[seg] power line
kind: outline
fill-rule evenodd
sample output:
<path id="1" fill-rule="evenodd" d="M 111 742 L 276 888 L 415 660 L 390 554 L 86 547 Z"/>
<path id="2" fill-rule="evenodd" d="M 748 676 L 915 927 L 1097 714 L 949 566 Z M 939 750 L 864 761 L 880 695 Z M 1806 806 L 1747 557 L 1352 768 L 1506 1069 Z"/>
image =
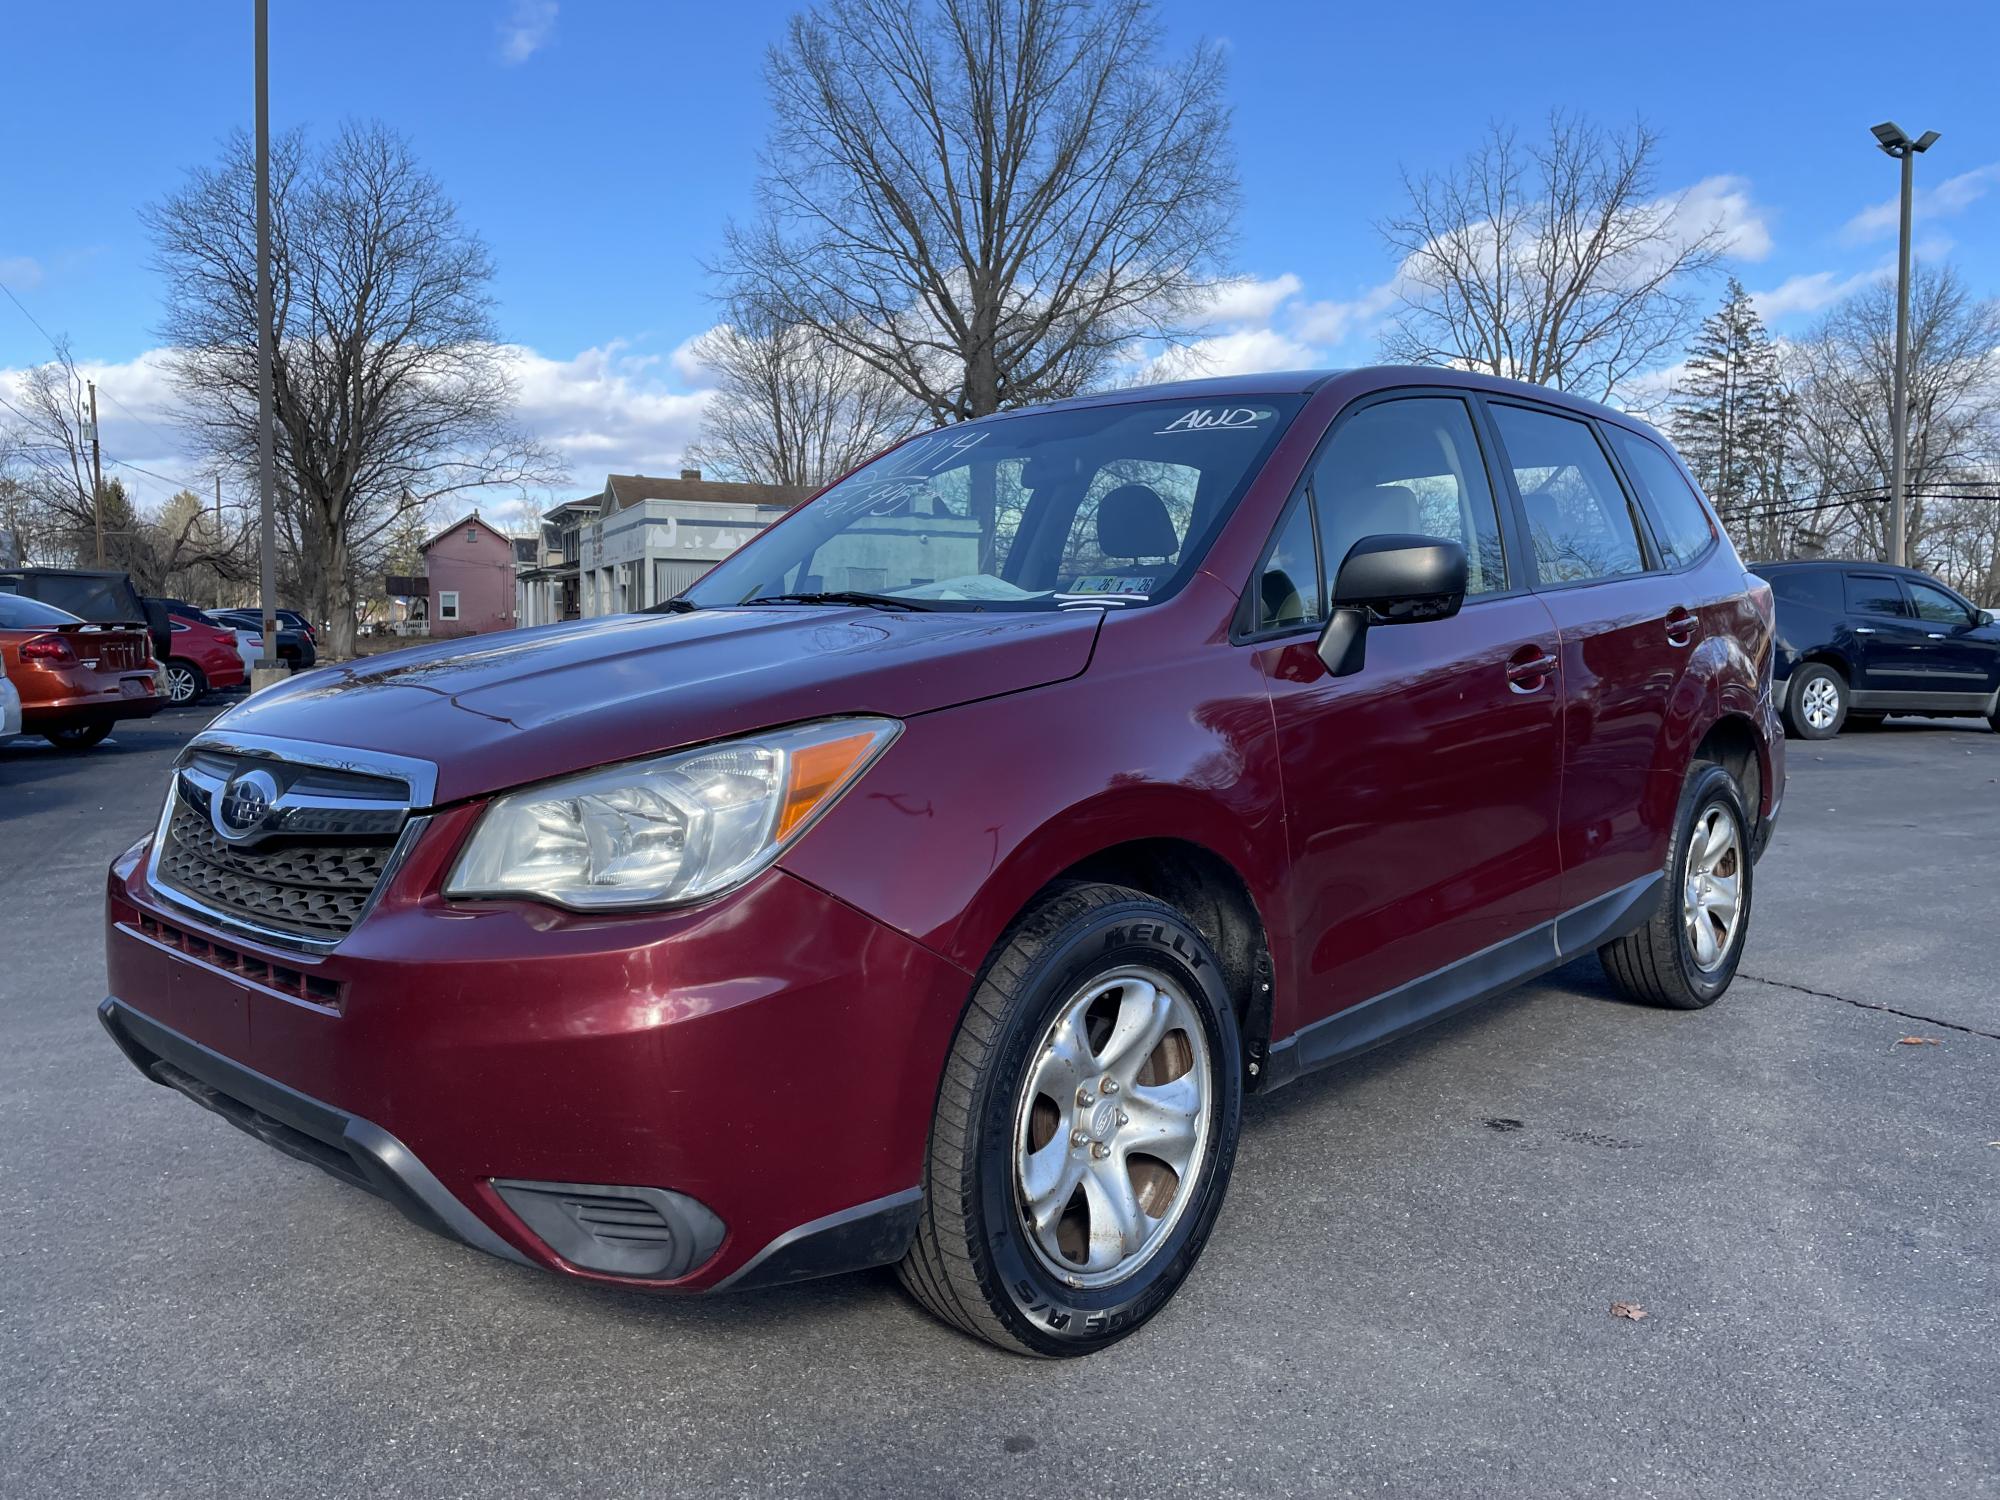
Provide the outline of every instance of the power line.
<path id="1" fill-rule="evenodd" d="M 0 293 L 4 293 L 8 299 L 41 334 L 50 343 L 51 347 L 60 351 L 61 346 L 33 316 L 4 282 L 0 282 Z"/>

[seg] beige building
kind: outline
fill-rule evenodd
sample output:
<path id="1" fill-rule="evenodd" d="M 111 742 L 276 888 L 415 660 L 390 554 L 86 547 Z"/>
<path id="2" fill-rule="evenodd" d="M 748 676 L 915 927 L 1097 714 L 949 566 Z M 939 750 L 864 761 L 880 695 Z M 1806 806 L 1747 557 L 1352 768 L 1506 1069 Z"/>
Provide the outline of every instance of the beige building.
<path id="1" fill-rule="evenodd" d="M 763 529 L 809 497 L 812 491 L 804 487 L 757 485 L 707 480 L 690 468 L 673 479 L 631 475 L 609 475 L 595 516 L 580 524 L 578 542 L 578 601 L 582 616 L 613 614 L 646 607 L 673 597 Z"/>

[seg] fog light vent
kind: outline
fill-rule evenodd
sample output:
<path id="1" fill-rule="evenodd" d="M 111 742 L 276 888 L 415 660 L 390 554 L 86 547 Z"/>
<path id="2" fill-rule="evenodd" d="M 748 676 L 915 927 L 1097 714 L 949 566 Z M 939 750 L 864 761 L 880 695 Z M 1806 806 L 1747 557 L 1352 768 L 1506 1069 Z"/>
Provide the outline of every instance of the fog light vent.
<path id="1" fill-rule="evenodd" d="M 584 1269 L 616 1275 L 670 1280 L 681 1277 L 708 1260 L 720 1246 L 725 1228 L 711 1211 L 694 1199 L 664 1189 L 495 1179 L 493 1185 L 510 1209 L 563 1260 Z"/>

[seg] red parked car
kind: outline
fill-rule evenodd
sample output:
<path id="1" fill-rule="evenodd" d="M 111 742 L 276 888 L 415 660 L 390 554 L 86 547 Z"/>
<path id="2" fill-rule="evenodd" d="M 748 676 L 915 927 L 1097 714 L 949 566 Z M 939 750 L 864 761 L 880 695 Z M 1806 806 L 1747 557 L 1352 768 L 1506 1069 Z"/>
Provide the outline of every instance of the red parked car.
<path id="1" fill-rule="evenodd" d="M 239 687 L 248 679 L 234 631 L 216 624 L 204 616 L 170 608 L 171 654 L 166 664 L 166 685 L 170 701 L 177 705 L 195 704 L 211 689 Z"/>
<path id="2" fill-rule="evenodd" d="M 254 696 L 190 743 L 156 829 L 109 871 L 107 1028 L 139 1068 L 256 1134 L 486 1252 L 586 1279 L 674 1291 L 763 1286 L 884 1262 L 942 1319 L 1004 1347 L 1048 1356 L 1090 1352 L 1143 1324 L 1187 1277 L 1218 1218 L 1244 1101 L 1594 950 L 1627 995 L 1686 1010 L 1713 1003 L 1733 978 L 1785 775 L 1771 688 L 1772 611 L 1669 447 L 1643 422 L 1546 390 L 1442 370 L 1381 369 L 1155 386 L 997 416 L 914 439 L 853 473 L 655 610 L 380 656 Z"/>
<path id="3" fill-rule="evenodd" d="M 117 720 L 152 716 L 168 703 L 157 691 L 156 667 L 146 626 L 91 625 L 60 608 L 12 593 L 0 592 L 0 669 L 20 694 L 23 733 L 40 734 L 61 749 L 85 749 L 102 742 Z"/>

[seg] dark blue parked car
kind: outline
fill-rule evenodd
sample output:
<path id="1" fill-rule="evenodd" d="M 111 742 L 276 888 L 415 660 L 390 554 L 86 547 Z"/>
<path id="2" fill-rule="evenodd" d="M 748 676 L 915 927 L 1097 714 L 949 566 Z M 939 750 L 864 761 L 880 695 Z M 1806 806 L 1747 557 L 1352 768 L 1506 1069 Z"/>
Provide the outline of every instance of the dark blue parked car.
<path id="1" fill-rule="evenodd" d="M 1993 611 L 1979 608 L 1936 579 L 1916 570 L 1875 563 L 1836 561 L 1802 561 L 1753 565 L 1753 571 L 1771 584 L 1777 608 L 1776 690 L 1791 734 L 1809 741 L 1833 737 L 1845 726 L 1870 727 L 1892 713 L 1983 716 L 2000 732 L 2000 628 Z"/>

